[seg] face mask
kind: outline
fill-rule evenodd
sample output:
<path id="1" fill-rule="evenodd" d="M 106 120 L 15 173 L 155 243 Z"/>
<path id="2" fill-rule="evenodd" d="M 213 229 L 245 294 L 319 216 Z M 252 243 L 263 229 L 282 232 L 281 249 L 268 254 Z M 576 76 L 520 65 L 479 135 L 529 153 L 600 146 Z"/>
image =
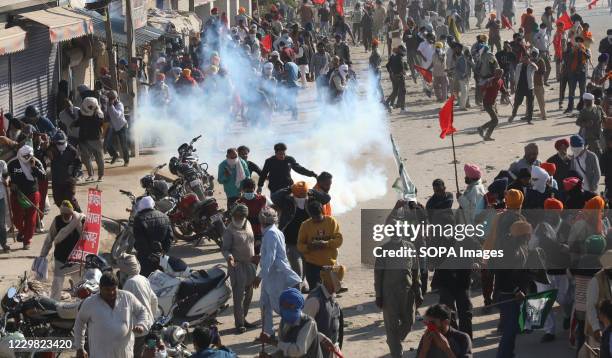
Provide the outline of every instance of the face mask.
<path id="1" fill-rule="evenodd" d="M 584 147 L 571 147 L 572 154 L 575 156 L 577 156 L 581 154 L 584 149 Z"/>
<path id="2" fill-rule="evenodd" d="M 68 144 L 66 143 L 62 143 L 64 144 L 57 144 L 56 146 L 59 151 L 62 152 L 66 150 Z"/>
<path id="3" fill-rule="evenodd" d="M 298 322 L 301 316 L 301 310 L 290 309 L 282 308 L 281 306 L 280 311 L 280 315 L 281 317 L 285 322 L 290 324 L 294 324 Z"/>
<path id="4" fill-rule="evenodd" d="M 296 206 L 300 209 L 304 209 L 306 201 L 306 198 L 295 198 Z"/>
<path id="5" fill-rule="evenodd" d="M 233 159 L 228 158 L 227 161 L 228 165 L 233 166 L 235 166 L 238 160 L 237 158 L 233 158 Z"/>
<path id="6" fill-rule="evenodd" d="M 256 195 L 255 192 L 245 192 L 243 195 L 243 197 L 247 200 L 252 200 L 254 199 Z"/>
<path id="7" fill-rule="evenodd" d="M 232 222 L 234 226 L 240 228 L 244 226 L 246 219 L 238 219 L 232 218 Z"/>

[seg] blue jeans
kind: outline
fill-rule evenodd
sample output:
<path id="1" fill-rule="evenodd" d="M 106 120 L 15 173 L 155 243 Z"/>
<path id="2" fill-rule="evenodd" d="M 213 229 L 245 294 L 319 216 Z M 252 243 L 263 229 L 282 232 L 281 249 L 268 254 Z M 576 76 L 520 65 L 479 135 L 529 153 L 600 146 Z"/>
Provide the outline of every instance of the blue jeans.
<path id="1" fill-rule="evenodd" d="M 114 137 L 117 136 L 119 143 L 121 147 L 122 157 L 125 163 L 129 162 L 128 132 L 128 130 L 125 126 L 118 131 L 116 131 L 109 127 L 106 140 L 108 153 L 110 154 L 112 158 L 118 158 L 118 153 L 114 146 Z"/>
<path id="2" fill-rule="evenodd" d="M 579 89 L 579 103 L 577 108 L 580 109 L 582 108 L 582 96 L 585 92 L 586 82 L 586 73 L 582 72 L 578 72 L 574 73 L 569 73 L 569 83 L 568 108 L 574 110 L 574 99 L 576 88 L 577 86 Z"/>
<path id="3" fill-rule="evenodd" d="M 499 343 L 496 358 L 512 358 L 516 355 L 514 354 L 516 338 L 519 332 L 519 326 L 518 321 L 520 310 L 520 301 L 514 301 L 499 305 L 501 327 L 503 332 Z M 502 294 L 498 299 L 500 301 L 510 300 L 515 296 Z"/>

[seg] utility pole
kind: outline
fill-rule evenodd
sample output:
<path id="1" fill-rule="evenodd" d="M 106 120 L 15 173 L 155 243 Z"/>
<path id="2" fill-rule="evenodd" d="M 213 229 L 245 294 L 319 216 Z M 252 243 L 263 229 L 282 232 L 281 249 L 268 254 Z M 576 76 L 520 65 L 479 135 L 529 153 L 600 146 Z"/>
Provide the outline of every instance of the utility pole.
<path id="1" fill-rule="evenodd" d="M 128 61 L 129 69 L 133 68 L 133 64 L 136 60 L 136 47 L 134 31 L 133 15 L 132 0 L 125 0 L 126 9 L 125 10 L 126 17 L 127 47 L 129 60 Z M 128 81 L 128 93 L 130 108 L 130 121 L 132 125 L 136 118 L 136 110 L 138 103 L 138 94 L 137 75 L 138 69 L 136 69 L 136 74 L 129 70 Z M 138 145 L 136 142 L 136 138 L 132 136 L 130 141 L 131 151 L 134 157 L 138 155 Z"/>
<path id="2" fill-rule="evenodd" d="M 109 8 L 109 4 L 105 9 L 105 22 L 106 44 L 106 49 L 108 57 L 109 65 L 109 69 L 111 77 L 111 85 L 114 90 L 118 91 L 118 86 L 117 67 L 116 60 L 113 43 L 112 30 L 111 20 Z"/>

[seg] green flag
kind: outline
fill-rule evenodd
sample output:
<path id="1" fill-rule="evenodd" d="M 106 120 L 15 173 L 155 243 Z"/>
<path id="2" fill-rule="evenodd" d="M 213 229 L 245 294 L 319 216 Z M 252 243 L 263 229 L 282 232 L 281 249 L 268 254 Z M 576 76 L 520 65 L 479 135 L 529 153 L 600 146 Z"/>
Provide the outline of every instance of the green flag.
<path id="1" fill-rule="evenodd" d="M 526 296 L 525 300 L 522 302 L 519 317 L 519 325 L 521 332 L 527 329 L 538 329 L 543 327 L 547 317 L 556 299 L 558 290 L 555 289 L 546 291 Z"/>
<path id="2" fill-rule="evenodd" d="M 17 201 L 20 207 L 24 209 L 27 209 L 32 207 L 32 204 L 25 195 L 20 190 L 18 193 Z"/>

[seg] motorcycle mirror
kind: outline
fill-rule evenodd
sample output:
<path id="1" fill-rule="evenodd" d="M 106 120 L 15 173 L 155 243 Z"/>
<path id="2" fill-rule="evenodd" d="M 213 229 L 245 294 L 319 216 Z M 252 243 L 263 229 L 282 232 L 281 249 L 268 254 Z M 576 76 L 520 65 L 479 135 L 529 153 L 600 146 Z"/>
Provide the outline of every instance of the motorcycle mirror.
<path id="1" fill-rule="evenodd" d="M 8 290 L 7 295 L 8 299 L 12 299 L 16 296 L 17 292 L 17 289 L 14 287 L 10 287 Z"/>

